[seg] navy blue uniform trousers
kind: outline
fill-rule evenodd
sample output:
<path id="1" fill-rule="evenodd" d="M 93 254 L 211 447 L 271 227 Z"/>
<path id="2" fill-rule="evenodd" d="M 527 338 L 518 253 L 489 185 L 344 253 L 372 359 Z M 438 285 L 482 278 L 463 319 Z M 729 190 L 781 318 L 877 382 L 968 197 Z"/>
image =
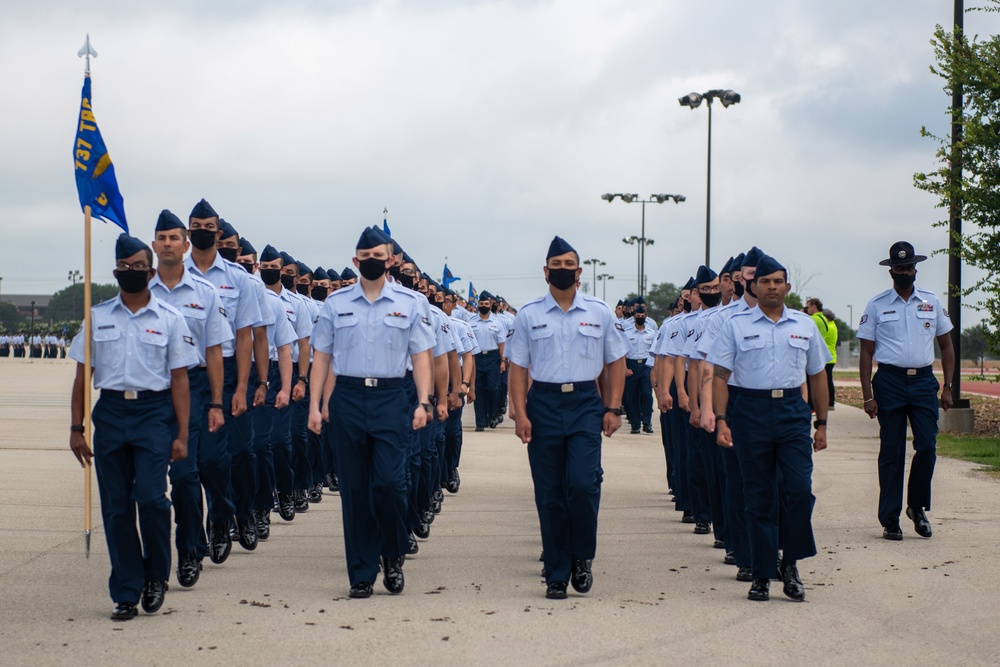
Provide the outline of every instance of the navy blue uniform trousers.
<path id="1" fill-rule="evenodd" d="M 653 402 L 651 378 L 651 368 L 645 364 L 645 360 L 626 359 L 627 368 L 632 371 L 633 375 L 626 377 L 625 392 L 625 406 L 628 421 L 633 431 L 639 428 L 643 424 L 651 424 Z"/>
<path id="2" fill-rule="evenodd" d="M 252 364 L 248 382 L 246 400 L 247 410 L 238 417 L 231 417 L 231 404 L 223 410 L 227 420 L 233 420 L 229 437 L 232 468 L 232 496 L 236 516 L 246 523 L 250 521 L 253 509 L 253 502 L 257 487 L 257 469 L 254 422 L 256 410 L 253 406 L 253 401 L 259 381 L 256 365 Z"/>
<path id="3" fill-rule="evenodd" d="M 811 409 L 799 394 L 777 399 L 739 395 L 735 396 L 730 388 L 730 399 L 733 417 L 732 430 L 734 445 L 744 480 L 745 512 L 751 555 L 751 566 L 754 578 L 776 578 L 780 519 L 780 538 L 786 560 L 799 560 L 817 554 L 810 518 L 815 500 L 811 490 L 812 458 Z M 779 512 L 779 492 L 783 501 Z"/>
<path id="4" fill-rule="evenodd" d="M 178 554 L 183 557 L 193 554 L 202 559 L 207 552 L 207 541 L 203 525 L 204 511 L 202 488 L 198 467 L 199 444 L 201 439 L 202 419 L 209 399 L 209 386 L 206 368 L 197 367 L 188 371 L 190 399 L 188 450 L 186 459 L 169 464 L 169 476 L 171 484 L 171 499 L 174 510 L 174 518 L 176 526 L 175 541 Z"/>
<path id="5" fill-rule="evenodd" d="M 603 471 L 601 465 L 602 436 L 604 407 L 596 388 L 565 392 L 544 390 L 534 384 L 528 393 L 526 413 L 532 426 L 531 439 L 527 447 L 541 532 L 547 583 L 569 581 L 573 558 L 590 559 L 595 557 L 599 506 Z"/>
<path id="6" fill-rule="evenodd" d="M 352 586 L 362 582 L 374 583 L 378 573 L 380 556 L 397 559 L 406 553 L 409 544 L 406 526 L 407 494 L 406 476 L 408 443 L 412 417 L 411 403 L 402 385 L 379 387 L 359 387 L 337 382 L 329 403 L 330 422 L 339 476 L 346 556 L 349 579 Z"/>
<path id="7" fill-rule="evenodd" d="M 443 475 L 446 481 L 450 478 L 452 471 L 457 470 L 459 466 L 463 440 L 462 419 L 464 409 L 464 405 L 455 410 L 451 411 L 445 425 L 445 444 L 444 467 Z"/>
<path id="8" fill-rule="evenodd" d="M 476 355 L 476 399 L 474 406 L 476 428 L 484 428 L 499 415 L 500 354 L 497 350 Z"/>
<path id="9" fill-rule="evenodd" d="M 271 434 L 271 445 L 275 478 L 275 490 L 281 495 L 291 495 L 294 490 L 294 475 L 292 465 L 292 418 L 296 403 L 291 403 L 283 408 L 274 410 Z M 297 364 L 294 364 L 291 382 L 293 388 L 298 380 Z"/>
<path id="10" fill-rule="evenodd" d="M 231 410 L 223 410 L 226 418 L 222 427 L 213 433 L 209 433 L 207 423 L 208 411 L 203 409 L 199 414 L 201 422 L 201 436 L 197 461 L 198 470 L 208 503 L 208 518 L 210 522 L 229 526 L 236 510 L 232 500 L 232 456 L 230 450 L 230 433 L 232 425 Z M 224 377 L 223 382 L 223 406 L 231 406 L 237 379 L 237 371 L 235 357 L 224 357 L 223 362 Z"/>
<path id="11" fill-rule="evenodd" d="M 276 478 L 274 467 L 274 460 L 272 440 L 272 431 L 276 412 L 275 401 L 281 382 L 280 373 L 277 361 L 271 360 L 269 364 L 268 379 L 269 385 L 263 405 L 255 409 L 253 417 L 254 448 L 256 460 L 256 487 L 254 495 L 253 509 L 262 514 L 267 514 L 273 509 Z"/>
<path id="12" fill-rule="evenodd" d="M 175 418 L 169 390 L 144 398 L 129 400 L 102 392 L 93 411 L 95 466 L 100 495 L 102 515 L 111 564 L 109 590 L 112 601 L 138 603 L 145 581 L 166 581 L 169 577 L 171 560 L 170 537 L 171 505 L 166 495 L 167 472 L 175 429 Z M 139 527 L 136 531 L 137 513 Z"/>
<path id="13" fill-rule="evenodd" d="M 912 431 L 914 451 L 907 488 L 907 506 L 928 510 L 931 506 L 931 483 L 936 460 L 936 438 L 938 431 L 938 396 L 939 384 L 930 367 L 919 370 L 915 376 L 907 376 L 904 371 L 882 365 L 872 379 L 873 395 L 878 406 L 877 418 L 880 426 L 880 447 L 878 466 L 880 490 L 878 516 L 880 523 L 885 526 L 898 521 L 903 505 L 903 484 L 906 454 L 906 431 L 908 420 Z"/>

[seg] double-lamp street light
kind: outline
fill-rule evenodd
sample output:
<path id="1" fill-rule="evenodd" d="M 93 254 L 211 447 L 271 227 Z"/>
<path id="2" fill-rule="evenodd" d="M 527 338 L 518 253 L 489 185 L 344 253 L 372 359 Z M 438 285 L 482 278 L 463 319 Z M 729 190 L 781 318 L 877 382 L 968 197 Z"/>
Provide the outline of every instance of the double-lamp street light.
<path id="1" fill-rule="evenodd" d="M 645 285 L 645 246 L 653 244 L 653 240 L 645 237 L 645 203 L 656 203 L 661 204 L 671 199 L 675 204 L 686 201 L 686 196 L 678 194 L 652 194 L 649 199 L 640 199 L 639 194 L 623 193 L 608 193 L 601 195 L 601 199 L 611 203 L 615 198 L 619 198 L 626 203 L 642 203 L 641 236 L 631 236 L 623 239 L 624 244 L 633 245 L 638 244 L 638 296 L 644 296 L 646 292 Z"/>
<path id="2" fill-rule="evenodd" d="M 596 278 L 602 281 L 602 300 L 607 301 L 606 292 L 607 281 L 615 278 L 614 276 L 606 273 L 602 273 Z"/>
<path id="3" fill-rule="evenodd" d="M 734 104 L 740 103 L 741 99 L 740 94 L 732 90 L 713 89 L 703 93 L 692 92 L 678 99 L 681 106 L 686 106 L 693 110 L 699 107 L 703 100 L 707 102 L 708 112 L 708 138 L 707 163 L 706 226 L 705 265 L 711 267 L 710 256 L 711 184 L 711 148 L 712 126 L 712 103 L 714 99 L 718 99 L 725 109 Z"/>
<path id="4" fill-rule="evenodd" d="M 596 284 L 597 276 L 596 272 L 598 266 L 605 266 L 606 262 L 605 262 L 595 258 L 591 259 L 583 260 L 583 264 L 586 265 L 592 266 L 593 272 L 592 293 L 596 298 Z"/>

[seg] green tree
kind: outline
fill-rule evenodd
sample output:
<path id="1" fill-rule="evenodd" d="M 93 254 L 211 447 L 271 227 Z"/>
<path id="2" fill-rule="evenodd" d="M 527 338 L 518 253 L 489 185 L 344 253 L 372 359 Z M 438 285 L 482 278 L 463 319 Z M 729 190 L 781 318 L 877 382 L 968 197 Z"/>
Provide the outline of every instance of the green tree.
<path id="1" fill-rule="evenodd" d="M 797 292 L 789 292 L 785 299 L 785 304 L 789 309 L 801 311 L 805 305 L 802 298 Z"/>
<path id="2" fill-rule="evenodd" d="M 75 285 L 69 286 L 55 293 L 50 301 L 46 314 L 46 318 L 55 321 L 67 320 L 74 321 L 83 320 L 84 286 L 82 282 Z M 116 284 L 93 284 L 91 289 L 92 295 L 92 303 L 96 304 L 114 298 L 118 293 L 119 289 Z"/>
<path id="3" fill-rule="evenodd" d="M 985 355 L 990 350 L 989 337 L 989 333 L 986 327 L 982 322 L 974 326 L 964 329 L 961 334 L 961 342 L 962 356 L 967 359 L 980 362 L 982 370 L 985 366 Z"/>
<path id="4" fill-rule="evenodd" d="M 0 329 L 9 332 L 16 332 L 20 323 L 24 318 L 13 304 L 8 302 L 0 302 Z"/>
<path id="5" fill-rule="evenodd" d="M 914 186 L 938 197 L 938 207 L 948 210 L 955 201 L 966 224 L 962 235 L 954 239 L 957 253 L 965 263 L 981 270 L 983 277 L 961 293 L 966 296 L 978 290 L 983 296 L 978 305 L 987 314 L 986 331 L 993 348 L 1000 347 L 1000 310 L 993 307 L 1000 295 L 1000 160 L 1000 36 L 993 35 L 983 41 L 977 36 L 970 41 L 965 33 L 956 35 L 937 25 L 932 42 L 936 60 L 930 71 L 944 80 L 944 89 L 950 97 L 960 86 L 964 96 L 963 110 L 956 114 L 949 108 L 947 113 L 950 119 L 961 126 L 959 149 L 953 156 L 949 139 L 935 136 L 925 128 L 921 128 L 921 135 L 936 140 L 939 168 L 929 173 L 914 174 Z M 976 9 L 991 12 L 1000 12 L 1000 0 L 987 0 L 988 6 Z M 938 221 L 935 226 L 948 227 L 949 221 Z M 961 167 L 961 179 L 954 168 Z"/>
<path id="6" fill-rule="evenodd" d="M 856 338 L 856 330 L 851 328 L 847 323 L 836 317 L 835 322 L 838 329 L 838 342 L 845 342 L 853 340 Z"/>

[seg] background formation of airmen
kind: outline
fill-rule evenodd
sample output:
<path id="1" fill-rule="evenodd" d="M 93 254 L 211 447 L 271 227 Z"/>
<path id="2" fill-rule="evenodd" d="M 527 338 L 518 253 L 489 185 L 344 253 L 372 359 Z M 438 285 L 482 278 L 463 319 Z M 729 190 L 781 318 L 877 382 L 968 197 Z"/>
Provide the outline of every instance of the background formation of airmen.
<path id="1" fill-rule="evenodd" d="M 549 292 L 516 311 L 489 291 L 470 303 L 433 281 L 397 243 L 377 227 L 363 229 L 350 267 L 314 269 L 269 245 L 257 249 L 201 199 L 184 222 L 165 209 L 156 223 L 152 247 L 123 233 L 116 244 L 116 276 L 122 292 L 92 309 L 93 383 L 101 391 L 94 413 L 93 452 L 83 439 L 83 334 L 74 339 L 68 355 L 79 363 L 72 404 L 71 448 L 81 463 L 95 459 L 111 567 L 109 586 L 116 621 L 161 608 L 175 551 L 177 583 L 188 588 L 198 583 L 204 557 L 221 566 L 236 542 L 250 552 L 269 537 L 273 512 L 288 522 L 322 500 L 324 488 L 340 493 L 350 597 L 369 598 L 379 575 L 390 594 L 404 591 L 404 560 L 417 552 L 443 507 L 444 491 L 459 492 L 463 406 L 474 403 L 476 431 L 497 427 L 507 413 L 527 448 L 542 541 L 547 598 L 565 599 L 568 586 L 583 594 L 592 587 L 601 483 L 601 444 L 627 420 L 632 433 L 653 433 L 654 396 L 666 465 L 666 480 L 681 521 L 711 540 L 750 588 L 750 600 L 768 600 L 770 580 L 782 580 L 785 596 L 798 601 L 806 596 L 796 562 L 816 554 L 812 531 L 812 454 L 825 448 L 830 353 L 812 318 L 783 305 L 790 288 L 784 266 L 755 247 L 730 259 L 717 271 L 702 265 L 686 284 L 661 325 L 649 319 L 641 297 L 612 308 L 579 292 L 580 257 L 567 241 L 554 237 L 542 268 Z M 899 403 L 900 390 L 887 377 L 898 358 L 881 358 L 899 331 L 888 327 L 868 333 L 880 370 L 875 383 L 861 381 L 882 427 L 880 519 L 889 539 L 897 539 L 907 414 L 919 436 L 906 514 L 926 538 L 936 421 L 929 413 L 934 394 L 924 354 L 897 375 L 928 389 L 920 416 Z M 914 320 L 942 340 L 948 331 L 935 297 L 909 282 Z M 880 324 L 894 313 L 869 305 Z M 176 524 L 171 548 L 171 506 Z"/>

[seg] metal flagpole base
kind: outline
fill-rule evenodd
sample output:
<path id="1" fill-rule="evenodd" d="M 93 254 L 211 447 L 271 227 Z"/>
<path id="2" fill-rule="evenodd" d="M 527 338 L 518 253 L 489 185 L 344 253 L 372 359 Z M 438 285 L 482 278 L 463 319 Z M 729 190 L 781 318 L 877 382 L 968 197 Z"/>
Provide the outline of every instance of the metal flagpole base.
<path id="1" fill-rule="evenodd" d="M 85 534 L 85 556 L 88 560 L 90 553 L 91 537 L 91 531 L 86 529 Z"/>

